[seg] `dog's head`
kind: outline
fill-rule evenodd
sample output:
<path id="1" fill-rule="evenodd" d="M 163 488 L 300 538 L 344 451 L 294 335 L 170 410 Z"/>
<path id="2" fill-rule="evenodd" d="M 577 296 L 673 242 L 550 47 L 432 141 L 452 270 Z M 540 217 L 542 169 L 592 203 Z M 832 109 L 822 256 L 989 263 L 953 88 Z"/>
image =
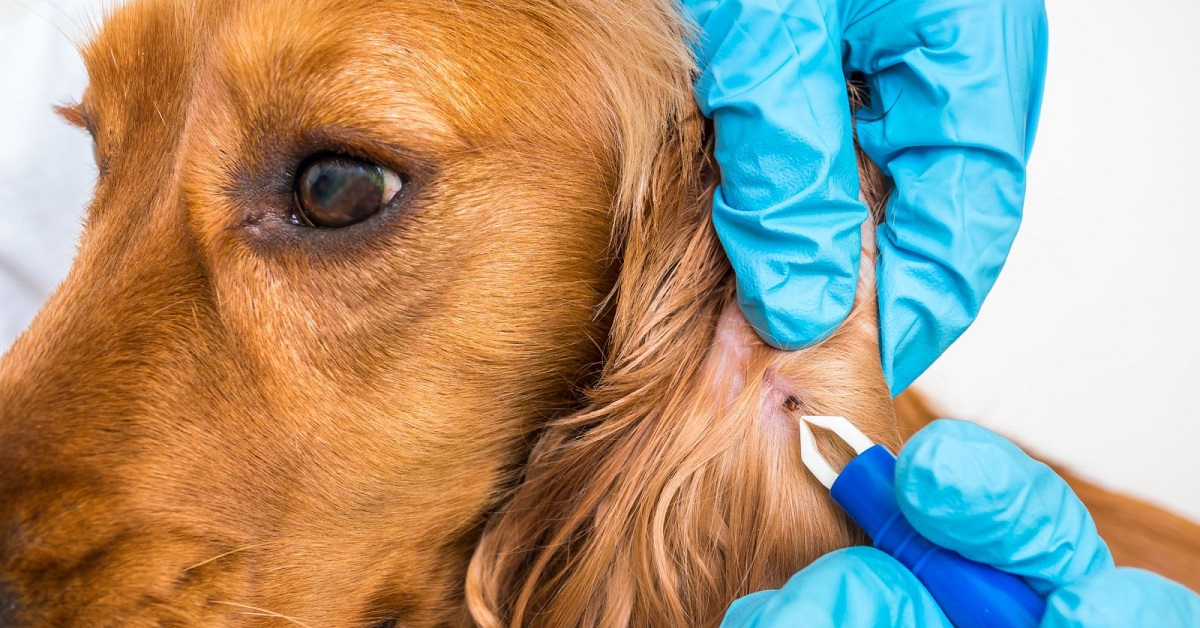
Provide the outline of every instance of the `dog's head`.
<path id="1" fill-rule="evenodd" d="M 75 265 L 66 281 L 0 364 L 0 625 L 420 625 L 450 621 L 460 612 L 466 566 L 488 515 L 509 496 L 539 428 L 588 404 L 593 408 L 540 435 L 539 455 L 575 437 L 604 440 L 596 419 L 627 411 L 625 426 L 643 423 L 646 408 L 667 400 L 678 414 L 687 404 L 661 396 L 675 385 L 738 380 L 756 369 L 772 372 L 771 405 L 791 396 L 788 382 L 816 371 L 779 367 L 780 356 L 724 361 L 756 341 L 733 312 L 718 333 L 718 316 L 730 299 L 728 269 L 707 219 L 703 124 L 690 97 L 691 62 L 676 4 L 665 0 L 433 0 L 369 3 L 334 0 L 136 0 L 113 14 L 84 52 L 92 84 L 65 117 L 93 133 L 100 176 Z M 888 399 L 876 370 L 839 370 L 844 387 L 811 380 L 795 402 L 820 409 L 819 396 L 841 399 L 830 409 L 853 412 L 863 398 Z M 689 535 L 717 532 L 702 521 L 679 527 Z M 829 543 L 846 537 L 828 512 L 816 518 L 834 527 Z M 739 340 L 719 343 L 706 360 L 714 332 Z M 833 355 L 862 357 L 840 342 Z M 775 424 L 764 438 L 777 440 L 787 429 Z M 756 382 L 738 394 L 745 399 L 763 389 Z M 714 396 L 702 412 L 724 409 Z"/>
<path id="2" fill-rule="evenodd" d="M 100 175 L 75 265 L 66 281 L 0 364 L 0 625 L 170 625 L 228 620 L 275 625 L 277 612 L 315 626 L 361 626 L 395 617 L 407 625 L 445 616 L 484 515 L 519 466 L 535 426 L 577 404 L 579 385 L 593 378 L 607 329 L 599 307 L 615 282 L 621 252 L 611 246 L 616 216 L 642 212 L 653 162 L 697 146 L 699 127 L 687 98 L 688 54 L 674 9 L 669 2 L 617 2 L 428 0 L 420 2 L 138 0 L 112 14 L 84 52 L 91 82 L 79 105 L 65 115 L 93 133 Z"/>

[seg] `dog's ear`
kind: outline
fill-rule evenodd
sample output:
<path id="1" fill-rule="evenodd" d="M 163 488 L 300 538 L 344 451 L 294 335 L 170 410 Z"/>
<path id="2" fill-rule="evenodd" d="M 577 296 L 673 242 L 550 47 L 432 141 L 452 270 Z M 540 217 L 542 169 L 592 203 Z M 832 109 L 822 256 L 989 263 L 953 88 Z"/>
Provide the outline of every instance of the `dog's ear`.
<path id="1" fill-rule="evenodd" d="M 709 217 L 715 171 L 703 121 L 689 99 L 667 114 L 652 145 L 636 145 L 624 161 L 648 165 L 625 171 L 614 211 L 614 246 L 621 268 L 608 304 L 611 323 L 605 366 L 582 411 L 551 421 L 539 434 L 520 485 L 487 525 L 468 572 L 467 599 L 475 619 L 483 626 L 716 625 L 732 600 L 753 591 L 780 586 L 792 573 L 825 552 L 862 539 L 800 466 L 794 422 L 800 413 L 848 415 L 880 442 L 898 444 L 889 394 L 878 363 L 871 255 L 864 256 L 864 287 L 853 315 L 833 337 L 813 349 L 785 354 L 764 345 L 741 316 L 735 301 L 732 274 Z M 866 197 L 871 198 L 882 179 L 867 179 Z"/>

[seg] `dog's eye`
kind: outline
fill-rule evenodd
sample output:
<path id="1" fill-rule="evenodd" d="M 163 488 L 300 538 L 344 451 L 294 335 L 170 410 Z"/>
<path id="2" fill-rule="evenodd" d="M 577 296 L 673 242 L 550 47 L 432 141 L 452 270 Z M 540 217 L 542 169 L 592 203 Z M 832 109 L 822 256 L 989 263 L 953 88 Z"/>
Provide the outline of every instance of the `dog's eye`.
<path id="1" fill-rule="evenodd" d="M 375 214 L 393 200 L 403 187 L 404 180 L 400 174 L 380 165 L 344 156 L 325 155 L 310 160 L 302 167 L 296 180 L 296 218 L 307 226 L 333 228 L 347 226 L 361 221 Z"/>

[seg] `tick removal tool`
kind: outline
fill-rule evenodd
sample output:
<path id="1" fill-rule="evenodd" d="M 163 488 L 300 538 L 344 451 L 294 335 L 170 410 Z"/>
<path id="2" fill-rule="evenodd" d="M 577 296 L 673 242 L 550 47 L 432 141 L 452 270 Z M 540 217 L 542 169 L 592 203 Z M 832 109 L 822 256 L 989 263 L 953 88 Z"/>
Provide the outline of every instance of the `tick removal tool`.
<path id="1" fill-rule="evenodd" d="M 988 565 L 970 560 L 951 550 L 936 545 L 918 532 L 901 512 L 895 489 L 896 457 L 882 446 L 875 444 L 843 416 L 802 416 L 800 420 L 801 460 L 811 473 L 827 488 L 835 501 L 871 538 L 875 547 L 893 557 L 913 573 L 928 591 L 950 621 L 958 628 L 1022 628 L 1038 626 L 1045 610 L 1045 602 L 1023 579 Z M 810 424 L 829 430 L 853 448 L 857 455 L 838 474 L 820 454 Z"/>

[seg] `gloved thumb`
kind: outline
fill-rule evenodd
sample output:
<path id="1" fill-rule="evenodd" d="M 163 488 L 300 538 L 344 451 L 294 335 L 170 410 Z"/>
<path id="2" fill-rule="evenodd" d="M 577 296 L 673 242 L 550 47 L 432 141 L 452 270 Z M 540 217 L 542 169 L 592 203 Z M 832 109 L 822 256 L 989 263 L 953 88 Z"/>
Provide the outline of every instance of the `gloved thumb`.
<path id="1" fill-rule="evenodd" d="M 934 543 L 956 551 L 966 557 L 1023 577 L 1040 593 L 1046 594 L 1064 585 L 1113 567 L 1112 555 L 1097 532 L 1090 514 L 1065 481 L 1046 465 L 1031 458 L 1011 442 L 979 426 L 966 422 L 942 419 L 932 423 L 912 437 L 898 456 L 896 475 L 897 496 L 902 511 L 915 528 Z"/>
<path id="2" fill-rule="evenodd" d="M 796 574 L 779 590 L 761 591 L 739 599 L 729 608 L 721 628 L 758 628 L 804 626 L 808 628 L 875 628 L 882 625 L 900 628 L 953 628 L 929 594 L 912 573 L 893 558 L 874 548 L 861 546 L 839 550 L 823 556 Z"/>
<path id="3" fill-rule="evenodd" d="M 1200 596 L 1180 584 L 1147 571 L 1131 568 L 1119 568 L 1104 571 L 1058 590 L 1048 598 L 1047 611 L 1040 628 L 1125 628 L 1135 626 L 1162 628 L 1186 628 L 1200 626 Z"/>

